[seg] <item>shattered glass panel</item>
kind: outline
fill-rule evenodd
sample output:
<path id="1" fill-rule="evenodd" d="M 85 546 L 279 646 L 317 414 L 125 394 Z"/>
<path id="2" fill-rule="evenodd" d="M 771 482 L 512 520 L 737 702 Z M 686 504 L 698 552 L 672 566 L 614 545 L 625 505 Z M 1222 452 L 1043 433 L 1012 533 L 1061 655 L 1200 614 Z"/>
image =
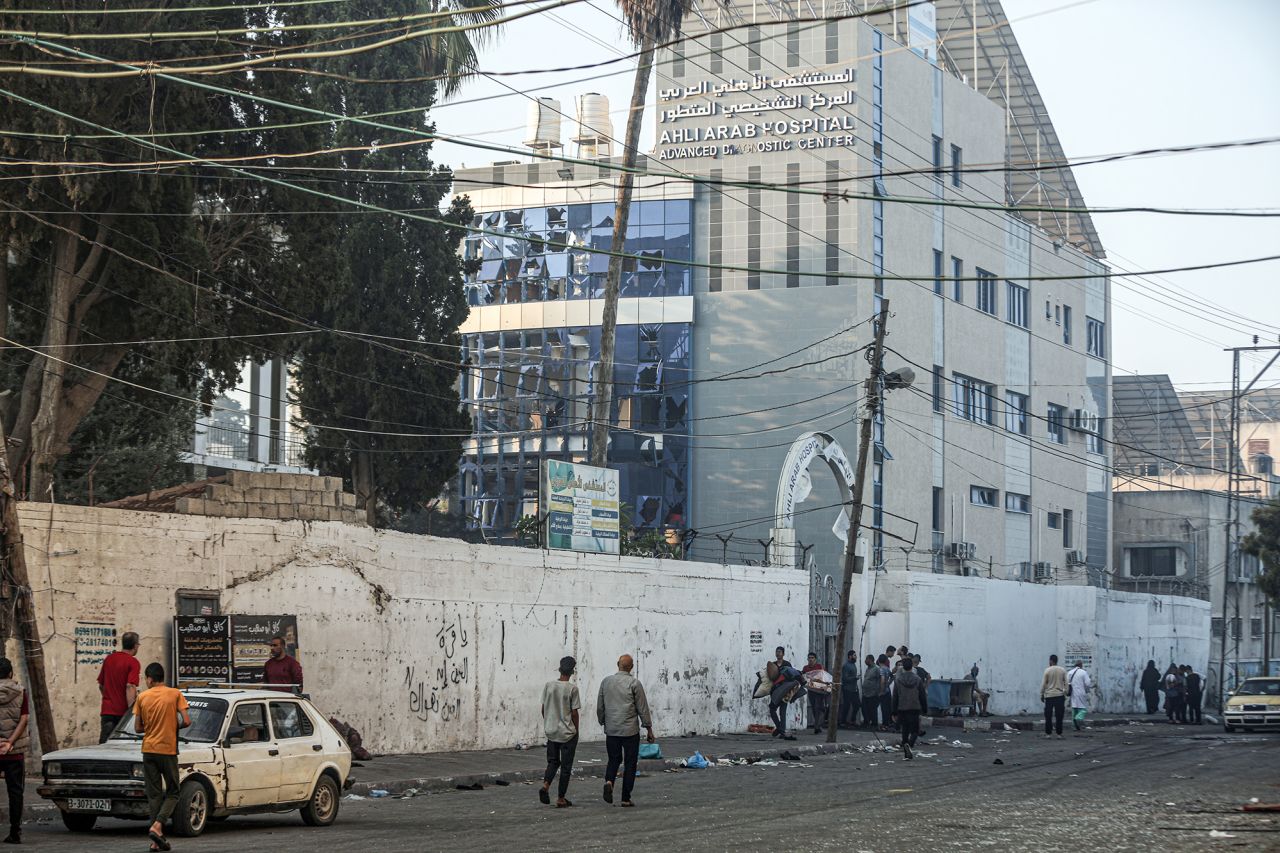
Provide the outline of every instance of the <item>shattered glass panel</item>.
<path id="1" fill-rule="evenodd" d="M 662 520 L 663 497 L 653 495 L 639 495 L 637 499 L 635 517 L 633 521 L 634 526 L 640 528 L 653 528 Z"/>

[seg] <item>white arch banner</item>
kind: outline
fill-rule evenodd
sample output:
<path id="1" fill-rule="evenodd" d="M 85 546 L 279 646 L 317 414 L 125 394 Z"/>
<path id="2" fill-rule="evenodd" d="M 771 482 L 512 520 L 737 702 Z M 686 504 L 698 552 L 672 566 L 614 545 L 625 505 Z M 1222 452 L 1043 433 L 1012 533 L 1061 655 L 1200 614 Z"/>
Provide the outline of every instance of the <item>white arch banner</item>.
<path id="1" fill-rule="evenodd" d="M 815 459 L 822 459 L 835 477 L 844 506 L 839 512 L 832 529 L 841 542 L 846 540 L 850 517 L 853 485 L 855 478 L 853 469 L 843 449 L 831 435 L 819 432 L 808 432 L 799 436 L 788 451 L 780 476 L 775 507 L 775 528 L 794 529 L 794 507 L 805 500 L 813 489 L 809 467 Z"/>

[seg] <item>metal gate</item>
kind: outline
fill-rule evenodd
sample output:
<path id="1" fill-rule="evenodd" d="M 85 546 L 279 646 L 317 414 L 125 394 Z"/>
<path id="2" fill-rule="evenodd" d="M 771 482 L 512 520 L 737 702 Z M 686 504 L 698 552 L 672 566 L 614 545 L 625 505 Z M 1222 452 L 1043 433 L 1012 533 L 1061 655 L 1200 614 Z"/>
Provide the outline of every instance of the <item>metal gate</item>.
<path id="1" fill-rule="evenodd" d="M 835 648 L 837 639 L 839 604 L 839 591 L 836 587 L 833 576 L 817 570 L 811 561 L 808 567 L 810 578 L 810 598 L 809 647 L 803 652 L 814 651 L 819 655 L 820 660 L 827 669 L 834 672 L 841 665 Z"/>

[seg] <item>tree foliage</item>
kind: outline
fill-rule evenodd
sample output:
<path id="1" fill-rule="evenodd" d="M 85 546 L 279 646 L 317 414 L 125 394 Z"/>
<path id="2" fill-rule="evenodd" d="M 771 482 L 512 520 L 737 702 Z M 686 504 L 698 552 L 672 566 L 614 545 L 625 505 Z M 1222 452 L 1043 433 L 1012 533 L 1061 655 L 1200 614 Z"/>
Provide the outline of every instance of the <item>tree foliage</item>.
<path id="1" fill-rule="evenodd" d="M 1258 557 L 1262 565 L 1262 572 L 1258 580 L 1259 586 L 1269 598 L 1273 607 L 1280 607 L 1280 497 L 1252 510 L 1251 517 L 1255 529 L 1242 540 L 1241 550 L 1245 553 Z"/>
<path id="2" fill-rule="evenodd" d="M 207 404 L 234 382 L 245 359 L 294 358 L 303 347 L 317 368 L 304 368 L 306 420 L 381 430 L 394 421 L 401 432 L 452 432 L 466 428 L 450 398 L 456 370 L 354 337 L 329 333 L 283 334 L 333 326 L 446 344 L 465 311 L 451 229 L 357 212 L 344 202 L 258 179 L 269 176 L 331 194 L 435 215 L 452 177 L 430 166 L 425 143 L 353 153 L 334 148 L 411 140 L 254 101 L 247 94 L 346 115 L 421 107 L 394 122 L 425 129 L 435 84 L 377 83 L 433 73 L 420 44 L 410 41 L 351 56 L 269 63 L 247 72 L 192 77 L 233 91 L 216 93 L 155 76 L 92 79 L 10 74 L 2 85 L 30 101 L 129 135 L 128 140 L 5 96 L 0 189 L 0 335 L 31 349 L 5 349 L 0 369 L 10 393 L 0 401 L 12 469 L 26 476 L 26 496 L 45 500 L 64 460 L 72 479 L 82 476 L 103 441 L 132 438 L 160 452 L 172 452 L 170 421 L 146 424 L 148 408 L 194 415 L 173 398 L 113 383 L 127 372 L 134 382 Z M 0 0 L 7 28 L 102 33 L 263 28 L 254 34 L 182 39 L 112 39 L 72 43 L 99 56 L 142 65 L 191 65 L 264 56 L 322 41 L 332 51 L 387 35 L 346 28 L 282 32 L 277 25 L 310 24 L 432 11 L 441 0 L 375 0 L 186 13 L 41 16 L 22 14 L 17 0 Z M 386 479 L 383 484 L 390 504 L 403 505 L 449 471 L 458 446 L 435 442 L 416 481 Z M 9 40 L 0 45 L 0 62 L 95 72 L 119 67 L 95 62 L 72 63 L 49 48 Z M 385 452 L 319 430 L 312 449 L 316 462 L 331 470 L 351 463 L 351 448 Z M 155 150 L 146 140 L 206 159 L 236 158 L 250 176 Z M 340 171 L 352 167 L 426 170 L 376 181 Z M 86 420 L 110 390 L 115 421 L 93 425 Z M 123 0 L 111 8 L 155 8 L 153 0 Z M 456 223 L 471 216 L 465 202 L 447 209 Z M 354 403 L 371 386 L 387 392 L 376 399 Z M 456 351 L 437 350 L 447 363 L 456 361 Z M 477 15 L 492 4 L 471 2 Z M 135 424 L 119 421 L 132 408 Z"/>

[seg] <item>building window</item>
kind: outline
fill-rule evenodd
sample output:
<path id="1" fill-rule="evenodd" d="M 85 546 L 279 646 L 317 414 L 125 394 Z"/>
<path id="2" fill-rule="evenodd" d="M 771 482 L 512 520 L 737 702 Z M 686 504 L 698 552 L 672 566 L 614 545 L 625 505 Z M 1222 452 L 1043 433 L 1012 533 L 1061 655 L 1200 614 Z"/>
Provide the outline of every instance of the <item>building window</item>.
<path id="1" fill-rule="evenodd" d="M 1005 507 L 1007 511 L 1025 514 L 1029 514 L 1031 510 L 1030 496 L 1010 492 L 1006 492 Z"/>
<path id="2" fill-rule="evenodd" d="M 1024 328 L 1028 327 L 1029 290 L 1026 288 L 1011 282 L 1006 282 L 1007 297 L 1006 302 L 1006 319 L 1009 323 Z"/>
<path id="3" fill-rule="evenodd" d="M 997 499 L 998 493 L 996 489 L 992 488 L 973 485 L 971 488 L 971 503 L 978 506 L 995 507 L 997 504 Z"/>
<path id="4" fill-rule="evenodd" d="M 1103 455 L 1104 452 L 1102 444 L 1103 444 L 1101 435 L 1097 432 L 1089 432 L 1085 434 L 1087 452 L 1099 455 Z M 1101 425 L 1099 425 L 1099 430 L 1101 429 Z"/>
<path id="5" fill-rule="evenodd" d="M 1250 636 L 1254 638 L 1261 638 L 1263 631 L 1263 618 L 1250 618 Z"/>
<path id="6" fill-rule="evenodd" d="M 796 67 L 800 61 L 800 27 L 798 23 L 793 22 L 789 22 L 787 27 L 786 42 L 786 55 L 787 67 Z"/>
<path id="7" fill-rule="evenodd" d="M 1010 432 L 1024 435 L 1028 435 L 1028 419 L 1027 414 L 1028 396 L 1015 392 L 1006 391 L 1006 429 Z"/>
<path id="8" fill-rule="evenodd" d="M 1221 639 L 1224 625 L 1222 617 L 1211 617 L 1211 636 L 1216 639 Z"/>
<path id="9" fill-rule="evenodd" d="M 1066 444 L 1066 433 L 1064 427 L 1066 412 L 1065 407 L 1050 403 L 1047 412 L 1047 430 L 1049 439 L 1060 444 Z"/>
<path id="10" fill-rule="evenodd" d="M 1073 511 L 1069 509 L 1064 509 L 1062 520 L 1063 521 L 1062 532 L 1063 548 L 1068 549 L 1073 548 Z"/>
<path id="11" fill-rule="evenodd" d="M 951 155 L 951 180 L 952 186 L 957 188 L 962 187 L 962 149 L 958 146 L 953 144 L 950 149 Z"/>
<path id="12" fill-rule="evenodd" d="M 1100 358 L 1106 357 L 1105 336 L 1105 324 L 1101 321 L 1086 317 L 1087 339 L 1087 353 Z"/>
<path id="13" fill-rule="evenodd" d="M 1242 619 L 1241 617 L 1233 617 L 1231 621 L 1231 639 L 1237 641 L 1241 639 Z"/>
<path id="14" fill-rule="evenodd" d="M 989 424 L 993 422 L 992 401 L 995 391 L 995 386 L 957 373 L 953 375 L 955 413 L 961 418 L 975 422 Z"/>
<path id="15" fill-rule="evenodd" d="M 932 492 L 932 531 L 941 532 L 944 530 L 944 490 L 939 487 L 933 487 Z"/>
<path id="16" fill-rule="evenodd" d="M 953 298 L 958 302 L 963 302 L 963 262 L 959 257 L 952 256 L 952 274 L 954 285 Z"/>
<path id="17" fill-rule="evenodd" d="M 944 167 L 943 160 L 943 141 L 941 137 L 934 135 L 932 138 L 932 156 L 934 171 L 934 177 L 939 181 L 943 181 L 943 171 Z"/>
<path id="18" fill-rule="evenodd" d="M 209 616 L 220 616 L 220 592 L 212 590 L 179 590 L 176 595 L 176 615 Z"/>
<path id="19" fill-rule="evenodd" d="M 1047 526 L 1052 529 L 1061 529 L 1062 523 L 1062 517 L 1061 513 L 1055 512 L 1047 512 Z"/>
<path id="20" fill-rule="evenodd" d="M 933 250 L 934 268 L 934 290 L 936 294 L 944 294 L 944 288 L 945 264 L 943 252 L 937 250 Z"/>
<path id="21" fill-rule="evenodd" d="M 1129 577 L 1171 577 L 1177 575 L 1176 547 L 1136 547 L 1126 549 L 1129 562 Z"/>
<path id="22" fill-rule="evenodd" d="M 756 26 L 749 26 L 747 30 L 748 71 L 758 71 L 761 67 L 760 38 L 760 29 Z"/>
<path id="23" fill-rule="evenodd" d="M 945 377 L 944 368 L 939 365 L 934 365 L 932 377 L 932 406 L 934 412 L 944 413 L 944 401 L 946 397 L 944 389 Z"/>
<path id="24" fill-rule="evenodd" d="M 997 305 L 997 297 L 996 278 L 994 274 L 980 268 L 975 268 L 975 274 L 977 278 L 977 306 L 979 310 L 992 315 L 996 315 L 998 310 Z"/>
<path id="25" fill-rule="evenodd" d="M 711 35 L 710 40 L 710 47 L 709 51 L 710 55 L 709 69 L 712 74 L 722 74 L 724 69 L 723 48 L 723 33 L 716 32 Z"/>
<path id="26" fill-rule="evenodd" d="M 1063 344 L 1070 346 L 1072 343 L 1072 307 L 1064 305 L 1062 311 Z"/>

